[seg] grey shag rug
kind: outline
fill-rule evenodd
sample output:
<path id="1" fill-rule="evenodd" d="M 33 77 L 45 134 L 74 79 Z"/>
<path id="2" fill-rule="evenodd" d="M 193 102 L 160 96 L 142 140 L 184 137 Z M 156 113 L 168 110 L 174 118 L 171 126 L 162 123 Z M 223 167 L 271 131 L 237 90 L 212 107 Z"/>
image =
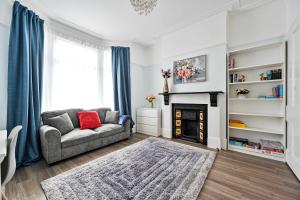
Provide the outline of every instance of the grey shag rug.
<path id="1" fill-rule="evenodd" d="M 192 200 L 196 199 L 210 170 L 215 158 L 216 153 L 211 151 L 182 144 L 158 138 L 151 137 L 100 158 L 41 182 L 42 187 L 48 200 L 124 200 L 128 199 L 143 200 L 156 200 L 177 199 Z"/>

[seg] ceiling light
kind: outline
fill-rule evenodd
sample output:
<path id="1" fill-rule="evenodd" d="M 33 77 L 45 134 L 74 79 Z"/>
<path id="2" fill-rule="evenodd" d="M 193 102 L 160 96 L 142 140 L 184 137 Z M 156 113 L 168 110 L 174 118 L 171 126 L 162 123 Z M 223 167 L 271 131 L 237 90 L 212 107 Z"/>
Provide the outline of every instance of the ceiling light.
<path id="1" fill-rule="evenodd" d="M 145 15 L 145 16 L 149 14 L 154 8 L 157 4 L 157 0 L 130 0 L 131 4 L 134 8 L 134 9 L 137 13 L 141 15 Z"/>

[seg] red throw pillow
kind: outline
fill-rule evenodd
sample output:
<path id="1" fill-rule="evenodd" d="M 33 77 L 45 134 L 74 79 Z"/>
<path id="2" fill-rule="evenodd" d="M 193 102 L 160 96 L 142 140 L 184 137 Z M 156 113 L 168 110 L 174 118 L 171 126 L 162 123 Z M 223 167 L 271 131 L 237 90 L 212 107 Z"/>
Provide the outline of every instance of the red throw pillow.
<path id="1" fill-rule="evenodd" d="M 95 111 L 83 111 L 81 112 L 77 112 L 77 116 L 79 120 L 80 125 L 80 129 L 92 129 L 96 128 L 101 127 L 101 121 L 97 112 Z"/>

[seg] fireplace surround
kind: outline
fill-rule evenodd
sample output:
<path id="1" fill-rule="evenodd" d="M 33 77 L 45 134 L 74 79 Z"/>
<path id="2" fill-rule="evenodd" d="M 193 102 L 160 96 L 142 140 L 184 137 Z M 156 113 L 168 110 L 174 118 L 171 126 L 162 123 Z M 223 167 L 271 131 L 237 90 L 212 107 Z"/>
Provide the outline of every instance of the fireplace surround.
<path id="1" fill-rule="evenodd" d="M 172 134 L 174 138 L 179 138 L 191 141 L 200 143 L 204 145 L 207 145 L 207 104 L 189 104 L 175 103 L 173 104 L 172 105 Z"/>

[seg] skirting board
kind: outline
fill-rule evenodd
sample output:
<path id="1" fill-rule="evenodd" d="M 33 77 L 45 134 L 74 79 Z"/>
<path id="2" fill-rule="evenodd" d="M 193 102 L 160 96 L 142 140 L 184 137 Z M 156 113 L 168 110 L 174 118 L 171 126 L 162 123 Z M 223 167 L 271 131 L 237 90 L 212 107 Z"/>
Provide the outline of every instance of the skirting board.
<path id="1" fill-rule="evenodd" d="M 137 132 L 136 129 L 137 131 L 136 126 L 135 124 L 132 129 L 132 132 L 135 133 Z"/>
<path id="2" fill-rule="evenodd" d="M 228 150 L 227 145 L 227 139 L 226 138 L 221 141 L 223 141 L 222 146 L 221 148 L 225 150 Z"/>
<path id="3" fill-rule="evenodd" d="M 168 138 L 171 139 L 172 137 L 172 131 L 169 129 L 162 128 L 162 137 Z"/>

